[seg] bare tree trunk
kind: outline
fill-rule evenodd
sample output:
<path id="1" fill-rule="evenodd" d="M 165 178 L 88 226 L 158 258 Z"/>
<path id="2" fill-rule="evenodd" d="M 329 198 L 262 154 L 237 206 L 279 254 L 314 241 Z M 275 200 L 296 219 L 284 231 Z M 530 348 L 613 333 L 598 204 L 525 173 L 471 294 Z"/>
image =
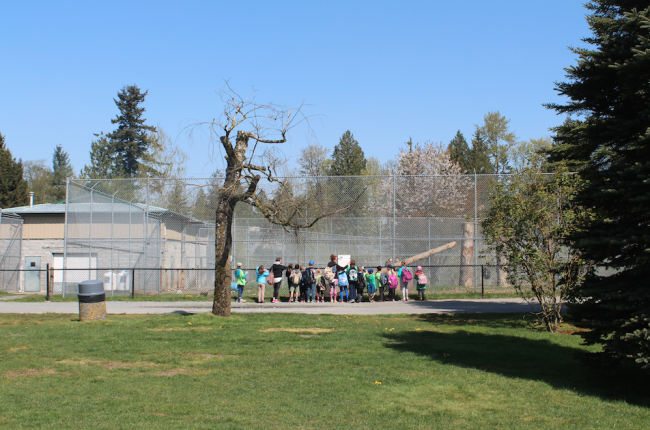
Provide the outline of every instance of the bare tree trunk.
<path id="1" fill-rule="evenodd" d="M 234 206 L 236 202 L 233 202 L 231 196 L 234 182 L 232 177 L 227 177 L 217 210 L 216 216 L 215 237 L 215 269 L 214 296 L 212 314 L 219 316 L 229 317 L 231 312 L 231 289 L 230 285 L 232 281 L 230 261 L 230 251 L 232 247 L 232 225 L 234 213 Z M 231 173 L 229 176 L 236 176 Z"/>
<path id="2" fill-rule="evenodd" d="M 461 250 L 461 264 L 459 282 L 460 286 L 470 287 L 474 285 L 474 269 L 472 266 L 474 262 L 474 223 L 470 222 L 467 222 L 462 224 L 462 234 L 463 240 Z"/>

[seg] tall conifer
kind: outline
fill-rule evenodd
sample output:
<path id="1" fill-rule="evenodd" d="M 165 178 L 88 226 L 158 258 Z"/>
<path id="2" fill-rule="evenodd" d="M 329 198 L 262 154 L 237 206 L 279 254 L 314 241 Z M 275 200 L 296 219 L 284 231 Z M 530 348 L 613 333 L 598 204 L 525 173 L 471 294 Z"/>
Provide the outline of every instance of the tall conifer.
<path id="1" fill-rule="evenodd" d="M 5 137 L 0 133 L 0 208 L 9 208 L 23 206 L 27 205 L 29 201 L 28 192 L 28 184 L 23 177 L 23 168 L 22 161 L 13 158 L 11 152 L 5 145 Z"/>
<path id="2" fill-rule="evenodd" d="M 629 361 L 650 370 L 650 204 L 650 99 L 650 9 L 647 1 L 622 1 L 598 0 L 586 4 L 591 13 L 586 17 L 594 36 L 584 40 L 592 47 L 571 50 L 579 56 L 577 64 L 566 69 L 568 81 L 556 84 L 559 93 L 570 100 L 566 105 L 552 104 L 547 106 L 559 113 L 576 116 L 555 129 L 555 146 L 551 151 L 552 161 L 565 163 L 580 172 L 589 185 L 578 195 L 579 203 L 596 210 L 598 219 L 582 226 L 582 231 L 571 238 L 599 268 L 573 292 L 575 303 L 571 311 L 579 325 L 590 330 L 580 333 L 588 344 L 603 344 L 602 358 L 618 361 Z"/>
<path id="3" fill-rule="evenodd" d="M 137 86 L 132 85 L 123 87 L 118 94 L 118 98 L 114 100 L 121 113 L 115 118 L 110 121 L 114 124 L 118 124 L 118 128 L 107 135 L 111 143 L 116 170 L 120 170 L 126 177 L 134 177 L 137 173 L 141 163 L 147 155 L 150 142 L 150 137 L 147 131 L 156 132 L 155 127 L 146 125 L 143 116 L 145 109 L 140 106 L 144 101 L 149 91 L 142 93 Z"/>

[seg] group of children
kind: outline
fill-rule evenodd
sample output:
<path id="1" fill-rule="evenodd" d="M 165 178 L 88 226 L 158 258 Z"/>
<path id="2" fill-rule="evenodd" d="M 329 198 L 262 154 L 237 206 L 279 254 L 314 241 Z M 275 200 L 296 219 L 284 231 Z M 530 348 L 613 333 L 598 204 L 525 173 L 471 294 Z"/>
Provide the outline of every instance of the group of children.
<path id="1" fill-rule="evenodd" d="M 415 282 L 419 300 L 425 300 L 424 292 L 428 281 L 420 265 L 415 273 L 402 261 L 400 267 L 396 269 L 390 263 L 383 269 L 380 265 L 375 270 L 357 266 L 355 261 L 351 260 L 348 266 L 338 266 L 336 255 L 332 255 L 330 263 L 323 269 L 315 268 L 313 259 L 307 267 L 298 264 L 283 266 L 281 257 L 267 270 L 263 265 L 256 267 L 258 290 L 258 303 L 264 302 L 266 284 L 273 285 L 274 289 L 272 303 L 280 302 L 278 297 L 283 274 L 286 276 L 289 288 L 289 302 L 301 302 L 305 303 L 324 302 L 328 293 L 330 302 L 362 303 L 366 291 L 368 302 L 377 301 L 396 301 L 396 288 L 401 287 L 402 301 L 408 301 L 408 286 L 411 281 Z M 238 291 L 238 302 L 245 302 L 242 296 L 246 280 L 247 273 L 243 271 L 241 263 L 237 263 L 237 269 L 235 273 Z"/>

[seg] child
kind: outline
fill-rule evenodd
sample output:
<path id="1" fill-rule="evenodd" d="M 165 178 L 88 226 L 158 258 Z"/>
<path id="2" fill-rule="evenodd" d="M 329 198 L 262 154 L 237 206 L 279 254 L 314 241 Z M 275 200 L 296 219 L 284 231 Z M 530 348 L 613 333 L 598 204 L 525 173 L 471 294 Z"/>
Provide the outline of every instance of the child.
<path id="1" fill-rule="evenodd" d="M 382 272 L 382 267 L 378 266 L 376 271 L 375 278 L 375 284 L 379 289 L 379 302 L 384 302 L 384 292 L 388 282 L 387 274 Z"/>
<path id="2" fill-rule="evenodd" d="M 302 273 L 303 280 L 306 284 L 307 288 L 307 294 L 306 301 L 308 300 L 309 303 L 313 303 L 315 298 L 317 299 L 316 287 L 315 282 L 316 275 L 315 274 L 314 261 L 310 259 L 309 263 L 309 267 Z"/>
<path id="3" fill-rule="evenodd" d="M 407 266 L 405 261 L 401 261 L 401 266 L 398 271 L 397 275 L 399 279 L 402 292 L 402 301 L 408 301 L 408 283 L 412 280 L 413 276 L 411 271 L 409 267 Z"/>
<path id="4" fill-rule="evenodd" d="M 317 297 L 317 302 L 320 301 L 322 304 L 324 301 L 325 293 L 327 285 L 327 281 L 323 275 L 323 274 L 320 268 L 316 270 L 316 274 L 317 282 L 316 280 L 318 294 Z M 319 297 L 321 299 L 319 300 L 318 299 Z"/>
<path id="5" fill-rule="evenodd" d="M 398 278 L 396 273 L 393 268 L 393 266 L 389 264 L 387 273 L 388 277 L 388 301 L 395 301 L 395 297 L 396 297 L 395 293 L 398 286 Z"/>
<path id="6" fill-rule="evenodd" d="M 424 301 L 425 299 L 425 295 L 424 295 L 427 282 L 427 279 L 423 271 L 421 266 L 418 266 L 415 275 L 415 277 L 417 284 L 418 299 Z"/>
<path id="7" fill-rule="evenodd" d="M 330 302 L 336 302 L 336 293 L 337 281 L 335 277 L 331 267 L 329 266 L 325 268 L 323 276 L 327 282 L 329 287 L 330 298 Z"/>
<path id="8" fill-rule="evenodd" d="M 372 302 L 374 299 L 376 291 L 376 285 L 375 283 L 377 278 L 373 272 L 373 268 L 369 269 L 365 276 L 366 281 L 367 285 L 367 290 L 369 298 L 369 302 Z"/>
<path id="9" fill-rule="evenodd" d="M 261 265 L 256 268 L 258 288 L 258 303 L 264 303 L 265 289 L 266 282 L 270 272 L 266 270 L 264 266 Z"/>
<path id="10" fill-rule="evenodd" d="M 299 270 L 300 268 L 299 264 L 295 264 L 293 267 L 293 270 L 288 270 L 286 276 L 287 276 L 289 291 L 290 292 L 289 303 L 298 301 L 298 290 L 300 283 L 300 278 L 301 278 Z M 291 265 L 288 266 L 291 268 Z"/>
<path id="11" fill-rule="evenodd" d="M 237 281 L 238 297 L 237 302 L 245 302 L 245 301 L 242 297 L 243 292 L 246 281 L 247 272 L 242 271 L 242 263 L 237 263 L 237 270 L 235 274 Z"/>
<path id="12" fill-rule="evenodd" d="M 349 289 L 349 303 L 353 303 L 357 300 L 358 280 L 360 276 L 359 273 L 359 269 L 356 265 L 355 260 L 351 260 L 349 266 L 346 271 L 348 279 Z"/>
<path id="13" fill-rule="evenodd" d="M 366 274 L 365 267 L 361 265 L 358 278 L 357 291 L 357 302 L 360 303 L 363 301 L 363 291 L 366 286 L 366 277 L 365 279 Z"/>
<path id="14" fill-rule="evenodd" d="M 299 266 L 301 279 L 300 280 L 300 302 L 303 303 L 306 301 L 307 295 L 308 282 L 306 281 L 305 276 L 306 269 L 305 266 Z"/>

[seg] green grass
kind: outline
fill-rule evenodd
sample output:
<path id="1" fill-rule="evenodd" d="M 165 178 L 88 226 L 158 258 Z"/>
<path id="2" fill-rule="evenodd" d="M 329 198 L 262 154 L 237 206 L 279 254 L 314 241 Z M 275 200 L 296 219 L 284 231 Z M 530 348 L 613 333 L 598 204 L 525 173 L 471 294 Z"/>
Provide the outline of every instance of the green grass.
<path id="1" fill-rule="evenodd" d="M 522 428 L 526 429 L 647 428 L 650 421 L 648 378 L 637 374 L 601 375 L 581 365 L 575 354 L 585 350 L 567 326 L 563 334 L 550 335 L 537 329 L 525 315 L 340 316 L 285 314 L 238 314 L 226 319 L 206 314 L 178 314 L 159 316 L 110 315 L 107 322 L 78 323 L 76 315 L 0 315 L 0 428 L 71 428 L 114 429 L 118 428 L 331 429 L 353 428 L 378 429 Z M 276 329 L 315 329 L 325 330 L 285 331 Z"/>

